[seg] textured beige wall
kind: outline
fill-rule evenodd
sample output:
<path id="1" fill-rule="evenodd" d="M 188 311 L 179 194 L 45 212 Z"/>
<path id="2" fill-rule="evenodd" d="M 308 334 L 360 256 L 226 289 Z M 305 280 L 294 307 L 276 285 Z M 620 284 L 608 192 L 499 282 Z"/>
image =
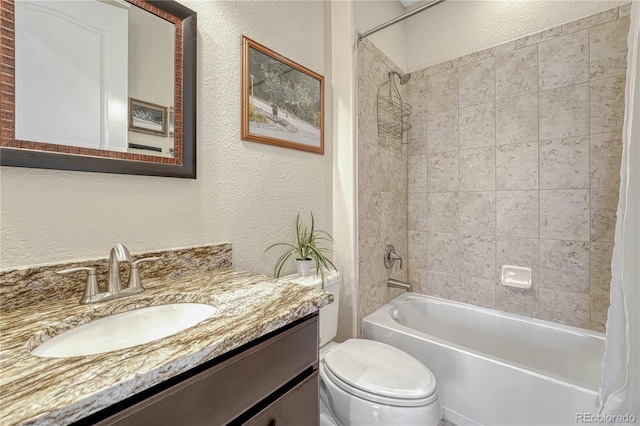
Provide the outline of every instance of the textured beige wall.
<path id="1" fill-rule="evenodd" d="M 354 24 L 357 31 L 362 33 L 378 26 L 405 13 L 405 9 L 399 1 L 395 0 L 358 0 L 354 2 Z M 402 70 L 406 69 L 407 61 L 406 50 L 407 52 L 407 46 L 405 34 L 406 30 L 406 21 L 402 21 L 392 26 L 386 28 L 371 35 L 367 38 L 391 60 L 395 64 Z"/>
<path id="2" fill-rule="evenodd" d="M 198 35 L 197 180 L 90 173 L 23 168 L 1 167 L 1 244 L 0 259 L 2 268 L 105 256 L 114 242 L 124 243 L 133 252 L 227 241 L 233 244 L 234 265 L 262 273 L 271 273 L 276 252 L 264 254 L 264 250 L 270 243 L 291 238 L 296 214 L 306 209 L 312 209 L 320 228 L 332 232 L 332 115 L 330 49 L 325 39 L 330 36 L 329 3 L 288 1 L 217 2 L 185 1 L 186 5 L 198 13 Z M 240 82 L 242 33 L 326 77 L 326 123 L 324 156 L 248 142 L 240 140 Z"/>

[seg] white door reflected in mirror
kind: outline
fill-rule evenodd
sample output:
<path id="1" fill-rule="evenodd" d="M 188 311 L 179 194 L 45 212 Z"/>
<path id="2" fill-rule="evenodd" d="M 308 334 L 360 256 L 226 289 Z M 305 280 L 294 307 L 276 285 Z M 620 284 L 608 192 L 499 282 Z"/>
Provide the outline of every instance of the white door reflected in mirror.
<path id="1" fill-rule="evenodd" d="M 163 156 L 172 156 L 174 146 L 170 120 L 174 104 L 174 25 L 127 2 L 110 0 L 68 1 L 18 0 L 16 4 L 16 79 L 15 123 L 16 139 L 80 147 Z M 160 107 L 153 111 L 156 122 L 164 131 L 151 133 L 142 131 L 130 123 L 130 98 Z"/>

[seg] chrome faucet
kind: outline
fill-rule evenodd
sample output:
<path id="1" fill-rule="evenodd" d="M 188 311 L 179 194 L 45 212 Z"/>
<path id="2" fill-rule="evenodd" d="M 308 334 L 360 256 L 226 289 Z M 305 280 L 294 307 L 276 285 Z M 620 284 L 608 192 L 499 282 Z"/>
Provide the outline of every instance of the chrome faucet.
<path id="1" fill-rule="evenodd" d="M 112 248 L 110 253 L 108 271 L 109 271 L 108 280 L 107 293 L 110 293 L 114 295 L 118 294 L 122 292 L 122 286 L 120 274 L 120 262 L 132 262 L 132 258 L 128 249 L 122 244 L 118 243 Z"/>
<path id="2" fill-rule="evenodd" d="M 142 263 L 159 261 L 160 257 L 152 257 L 140 259 L 134 262 L 129 250 L 122 244 L 117 243 L 111 250 L 108 267 L 108 277 L 107 290 L 101 293 L 96 276 L 96 268 L 86 267 L 73 268 L 57 271 L 56 273 L 62 275 L 66 275 L 78 272 L 87 272 L 87 282 L 83 296 L 80 301 L 81 304 L 87 304 L 116 299 L 143 292 L 145 290 L 141 283 L 138 266 Z M 128 262 L 130 266 L 129 284 L 127 288 L 123 288 L 120 274 L 120 262 Z"/>

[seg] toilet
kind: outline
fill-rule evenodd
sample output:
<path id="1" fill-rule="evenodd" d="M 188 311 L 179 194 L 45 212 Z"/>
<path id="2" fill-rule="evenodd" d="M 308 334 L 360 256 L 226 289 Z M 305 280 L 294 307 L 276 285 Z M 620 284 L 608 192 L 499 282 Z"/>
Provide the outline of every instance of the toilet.
<path id="1" fill-rule="evenodd" d="M 332 342 L 337 332 L 338 311 L 341 279 L 339 273 L 332 271 L 326 273 L 324 289 L 334 294 L 334 302 L 320 310 L 319 326 L 320 332 L 320 426 L 420 425 L 425 426 L 437 426 L 442 417 L 442 411 L 435 377 L 426 366 L 409 354 L 384 343 L 365 339 L 349 339 L 342 343 Z M 290 276 L 283 279 L 304 285 L 322 289 L 322 279 L 314 274 L 307 277 Z"/>

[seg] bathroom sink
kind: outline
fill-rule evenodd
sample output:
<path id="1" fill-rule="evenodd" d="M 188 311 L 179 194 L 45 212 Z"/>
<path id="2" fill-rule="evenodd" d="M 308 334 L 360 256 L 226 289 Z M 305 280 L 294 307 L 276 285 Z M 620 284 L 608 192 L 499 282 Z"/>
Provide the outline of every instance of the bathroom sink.
<path id="1" fill-rule="evenodd" d="M 175 303 L 141 308 L 104 317 L 74 328 L 52 338 L 33 349 L 31 353 L 36 356 L 60 358 L 95 354 L 113 351 L 151 342 L 177 333 L 193 326 L 214 314 L 218 310 L 214 306 L 198 303 Z"/>

